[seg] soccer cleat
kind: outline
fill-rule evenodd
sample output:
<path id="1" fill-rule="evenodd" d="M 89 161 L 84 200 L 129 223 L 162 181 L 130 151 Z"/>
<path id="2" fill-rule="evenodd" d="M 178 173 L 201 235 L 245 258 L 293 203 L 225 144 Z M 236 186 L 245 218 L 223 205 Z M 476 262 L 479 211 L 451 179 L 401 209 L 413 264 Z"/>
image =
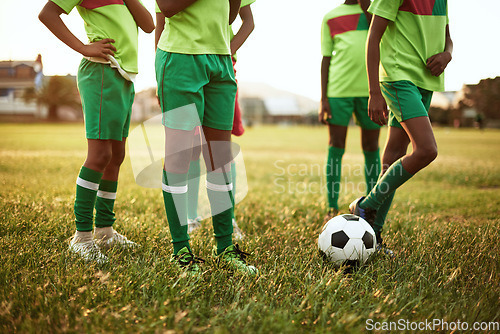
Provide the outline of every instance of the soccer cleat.
<path id="1" fill-rule="evenodd" d="M 237 244 L 227 247 L 220 255 L 216 255 L 216 250 L 214 247 L 214 254 L 216 257 L 216 260 L 218 264 L 227 268 L 234 271 L 237 271 L 243 274 L 253 276 L 258 274 L 258 269 L 254 266 L 246 264 L 246 258 L 249 254 L 242 251 Z"/>
<path id="2" fill-rule="evenodd" d="M 188 219 L 188 234 L 192 233 L 193 232 L 201 226 L 201 222 L 202 218 L 199 216 L 193 219 Z"/>
<path id="3" fill-rule="evenodd" d="M 359 198 L 354 201 L 349 205 L 349 209 L 350 213 L 358 216 L 362 218 L 367 222 L 368 222 L 373 229 L 374 225 L 377 211 L 373 209 L 369 208 L 363 209 L 359 206 L 359 203 L 365 198 L 364 196 Z"/>
<path id="4" fill-rule="evenodd" d="M 395 257 L 394 252 L 385 245 L 385 243 L 379 242 L 377 242 L 376 248 L 376 252 L 382 252 L 383 254 L 388 256 L 392 258 Z"/>
<path id="5" fill-rule="evenodd" d="M 245 236 L 241 229 L 238 226 L 234 218 L 232 220 L 233 232 L 233 236 L 235 240 L 243 240 Z"/>
<path id="6" fill-rule="evenodd" d="M 78 255 L 86 261 L 96 262 L 98 264 L 103 264 L 107 262 L 108 258 L 103 254 L 101 252 L 94 240 L 89 241 L 85 242 L 78 242 L 78 239 L 74 238 L 69 242 L 69 250 L 74 254 Z"/>
<path id="7" fill-rule="evenodd" d="M 139 247 L 139 245 L 133 241 L 129 240 L 124 236 L 119 233 L 113 229 L 113 233 L 111 237 L 108 237 L 104 235 L 101 237 L 96 237 L 96 244 L 100 247 L 104 249 L 109 249 L 113 247 L 119 247 L 123 249 L 130 249 L 134 248 Z"/>
<path id="8" fill-rule="evenodd" d="M 188 247 L 184 247 L 176 254 L 171 254 L 170 262 L 175 264 L 182 270 L 189 274 L 194 275 L 199 275 L 203 272 L 199 264 L 205 262 L 205 260 L 194 256 L 192 252 L 190 251 Z"/>

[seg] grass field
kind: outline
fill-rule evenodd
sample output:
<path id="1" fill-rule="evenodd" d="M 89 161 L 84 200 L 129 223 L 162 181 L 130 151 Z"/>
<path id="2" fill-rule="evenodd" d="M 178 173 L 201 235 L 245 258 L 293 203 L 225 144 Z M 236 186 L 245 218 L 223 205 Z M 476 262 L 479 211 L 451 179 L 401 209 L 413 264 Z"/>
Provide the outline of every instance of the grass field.
<path id="1" fill-rule="evenodd" d="M 317 239 L 326 209 L 324 186 L 324 163 L 326 159 L 326 129 L 319 127 L 261 127 L 249 129 L 237 142 L 241 145 L 248 175 L 249 194 L 236 208 L 237 221 L 248 236 L 241 244 L 243 249 L 252 251 L 250 262 L 260 269 L 261 275 L 255 279 L 231 275 L 213 266 L 210 253 L 214 243 L 209 219 L 192 237 L 192 249 L 207 260 L 207 271 L 198 282 L 181 276 L 168 261 L 172 249 L 160 190 L 141 188 L 135 184 L 130 162 L 126 160 L 121 173 L 117 203 L 117 229 L 143 246 L 137 251 L 110 252 L 110 264 L 102 267 L 86 264 L 68 254 L 67 242 L 74 230 L 72 210 L 76 177 L 86 153 L 83 125 L 16 125 L 0 124 L 0 290 L 0 332 L 69 332 L 108 333 L 132 332 L 159 333 L 206 332 L 223 333 L 291 333 L 360 332 L 397 322 L 401 326 L 392 332 L 410 331 L 419 322 L 442 320 L 452 326 L 459 321 L 472 328 L 474 322 L 500 322 L 500 131 L 435 129 L 440 152 L 436 161 L 398 190 L 384 233 L 386 244 L 397 253 L 395 260 L 379 256 L 365 267 L 348 276 L 327 264 L 318 256 Z M 363 175 L 360 170 L 363 160 L 359 142 L 359 129 L 351 128 L 349 135 L 340 201 L 345 212 L 350 201 L 362 194 Z M 494 332 L 494 324 L 486 323 L 480 332 Z"/>

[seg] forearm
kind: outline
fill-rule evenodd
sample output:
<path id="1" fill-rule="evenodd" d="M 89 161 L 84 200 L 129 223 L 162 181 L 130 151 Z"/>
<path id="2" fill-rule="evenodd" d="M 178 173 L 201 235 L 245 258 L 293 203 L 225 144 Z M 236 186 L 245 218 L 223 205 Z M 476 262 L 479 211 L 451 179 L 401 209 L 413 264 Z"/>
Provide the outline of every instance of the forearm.
<path id="1" fill-rule="evenodd" d="M 60 40 L 68 46 L 77 52 L 83 54 L 84 43 L 81 42 L 67 27 L 62 20 L 60 16 L 63 12 L 60 7 L 49 1 L 42 10 L 39 15 L 39 20 Z"/>
<path id="2" fill-rule="evenodd" d="M 328 98 L 327 93 L 328 82 L 329 76 L 329 69 L 331 61 L 331 57 L 325 57 L 325 55 L 322 59 L 321 66 L 321 99 L 324 100 Z"/>
<path id="3" fill-rule="evenodd" d="M 233 56 L 241 46 L 242 46 L 254 29 L 255 25 L 254 24 L 253 16 L 251 11 L 250 6 L 246 6 L 240 9 L 240 16 L 242 19 L 242 24 L 240 28 L 231 41 L 231 52 Z"/>
<path id="4" fill-rule="evenodd" d="M 377 41 L 369 36 L 368 38 L 367 45 L 366 59 L 367 73 L 369 86 L 369 90 L 370 94 L 380 92 L 379 75 L 380 53 L 379 41 Z"/>
<path id="5" fill-rule="evenodd" d="M 239 12 L 241 4 L 241 0 L 229 0 L 230 7 L 229 20 L 229 24 L 232 24 L 233 22 L 236 18 Z"/>
<path id="6" fill-rule="evenodd" d="M 153 31 L 155 27 L 153 19 L 151 15 L 147 9 L 137 0 L 124 0 L 127 7 L 131 13 L 136 23 L 144 32 L 149 33 Z"/>
<path id="7" fill-rule="evenodd" d="M 162 33 L 164 29 L 165 23 L 165 16 L 161 13 L 156 13 L 156 19 L 155 38 L 155 51 L 156 49 Z"/>
<path id="8" fill-rule="evenodd" d="M 168 18 L 169 18 L 180 12 L 188 7 L 197 1 L 198 0 L 157 0 L 157 2 L 158 6 L 164 15 Z"/>
<path id="9" fill-rule="evenodd" d="M 370 96 L 373 93 L 380 93 L 379 75 L 380 55 L 380 44 L 382 36 L 386 29 L 389 21 L 385 19 L 378 16 L 374 16 L 369 32 L 367 41 L 366 54 L 366 62 Z"/>

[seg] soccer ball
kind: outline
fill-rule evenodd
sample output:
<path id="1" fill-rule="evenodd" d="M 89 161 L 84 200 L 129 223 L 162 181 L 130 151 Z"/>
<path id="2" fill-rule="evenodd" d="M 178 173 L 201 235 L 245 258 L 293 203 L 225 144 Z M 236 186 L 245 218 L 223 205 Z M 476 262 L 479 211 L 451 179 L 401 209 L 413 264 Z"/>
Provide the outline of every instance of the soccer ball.
<path id="1" fill-rule="evenodd" d="M 363 265 L 374 252 L 377 243 L 375 233 L 372 227 L 363 219 L 355 215 L 349 214 L 342 214 L 331 219 L 326 223 L 321 232 L 318 239 L 318 244 L 320 252 L 327 259 L 332 262 L 335 266 L 339 267 L 343 265 L 348 266 L 357 267 Z"/>

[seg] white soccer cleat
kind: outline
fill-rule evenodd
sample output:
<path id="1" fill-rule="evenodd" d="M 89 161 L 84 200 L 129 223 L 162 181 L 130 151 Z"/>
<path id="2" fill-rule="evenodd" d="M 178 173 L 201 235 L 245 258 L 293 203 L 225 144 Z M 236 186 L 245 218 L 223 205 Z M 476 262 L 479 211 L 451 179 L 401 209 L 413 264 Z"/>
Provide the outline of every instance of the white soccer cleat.
<path id="1" fill-rule="evenodd" d="M 113 229 L 113 234 L 112 236 L 108 238 L 105 236 L 101 238 L 96 238 L 96 242 L 98 246 L 103 248 L 105 249 L 109 249 L 115 247 L 119 247 L 123 249 L 132 249 L 140 246 L 138 244 L 128 239 L 123 235 L 119 233 Z"/>
<path id="2" fill-rule="evenodd" d="M 73 253 L 79 256 L 86 261 L 96 262 L 98 264 L 103 264 L 107 262 L 108 258 L 103 254 L 101 252 L 94 240 L 89 241 L 85 242 L 77 242 L 74 237 L 70 242 L 69 246 L 69 250 Z"/>

